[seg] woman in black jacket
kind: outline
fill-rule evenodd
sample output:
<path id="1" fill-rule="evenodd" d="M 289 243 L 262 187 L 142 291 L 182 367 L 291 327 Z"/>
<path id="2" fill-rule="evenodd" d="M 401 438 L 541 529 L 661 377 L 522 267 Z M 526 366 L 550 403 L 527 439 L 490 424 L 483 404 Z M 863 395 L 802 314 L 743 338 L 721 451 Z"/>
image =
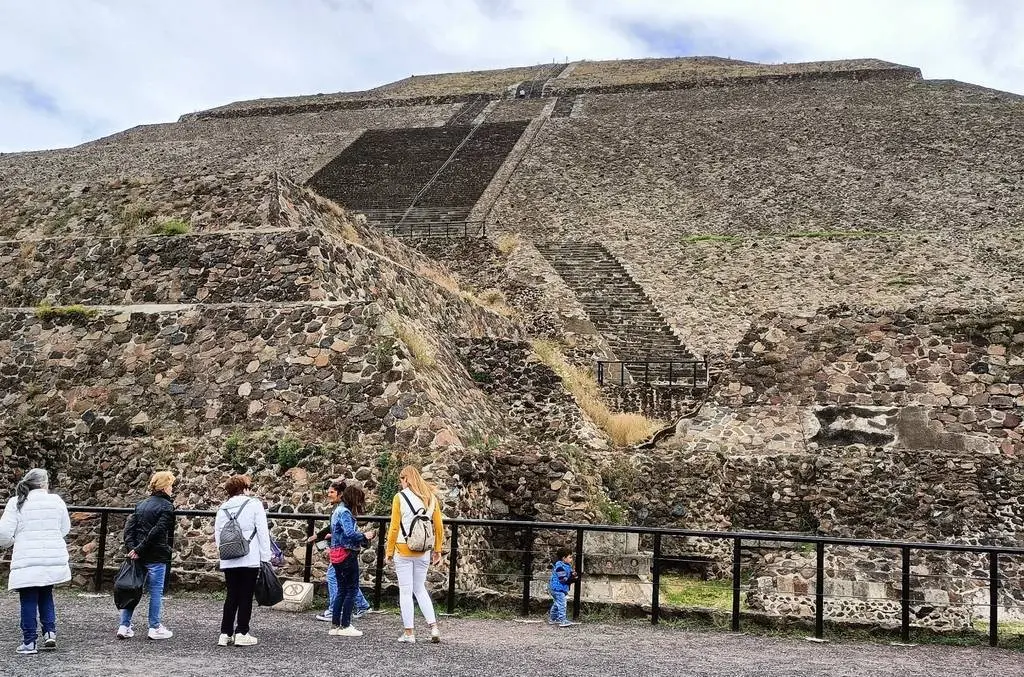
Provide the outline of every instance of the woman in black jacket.
<path id="1" fill-rule="evenodd" d="M 169 639 L 174 634 L 161 623 L 162 596 L 166 574 L 171 560 L 173 541 L 174 509 L 171 497 L 175 476 L 167 471 L 160 471 L 153 474 L 149 483 L 150 497 L 139 503 L 126 523 L 124 535 L 125 548 L 129 559 L 137 560 L 147 567 L 147 586 L 150 595 L 148 617 L 148 638 L 154 640 Z M 131 623 L 134 607 L 120 611 L 120 624 L 116 633 L 117 639 L 127 639 L 134 636 Z"/>

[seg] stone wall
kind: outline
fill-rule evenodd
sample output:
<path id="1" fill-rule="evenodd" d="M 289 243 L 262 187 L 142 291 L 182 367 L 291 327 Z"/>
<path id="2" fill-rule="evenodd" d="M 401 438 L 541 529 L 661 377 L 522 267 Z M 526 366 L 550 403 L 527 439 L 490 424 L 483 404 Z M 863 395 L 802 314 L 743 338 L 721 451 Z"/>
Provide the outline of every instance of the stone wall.
<path id="1" fill-rule="evenodd" d="M 655 88 L 659 86 L 677 88 L 688 86 L 712 86 L 717 83 L 750 80 L 832 78 L 878 78 L 911 79 L 920 78 L 920 70 L 875 59 L 865 59 L 776 64 L 765 64 L 714 57 L 685 57 L 680 58 L 639 59 L 604 61 L 586 61 L 578 63 L 566 77 L 553 80 L 551 84 L 555 93 L 574 93 L 587 90 L 604 91 L 613 88 Z"/>
<path id="2" fill-rule="evenodd" d="M 523 341 L 463 338 L 456 342 L 458 353 L 470 376 L 487 395 L 502 403 L 513 426 L 520 425 L 537 436 L 537 441 L 553 445 L 591 443 L 601 439 L 601 435 L 590 420 L 586 418 L 570 394 L 563 389 L 560 377 L 534 355 L 529 344 Z"/>
<path id="3" fill-rule="evenodd" d="M 301 183 L 354 140 L 364 129 L 417 127 L 441 125 L 460 107 L 460 103 L 449 102 L 436 105 L 390 107 L 380 106 L 363 110 L 335 110 L 217 120 L 207 120 L 139 126 L 97 141 L 66 149 L 28 153 L 0 154 L 0 183 L 38 187 L 54 183 L 72 183 L 152 176 L 187 175 L 204 176 L 234 171 L 265 173 L 280 171 Z"/>

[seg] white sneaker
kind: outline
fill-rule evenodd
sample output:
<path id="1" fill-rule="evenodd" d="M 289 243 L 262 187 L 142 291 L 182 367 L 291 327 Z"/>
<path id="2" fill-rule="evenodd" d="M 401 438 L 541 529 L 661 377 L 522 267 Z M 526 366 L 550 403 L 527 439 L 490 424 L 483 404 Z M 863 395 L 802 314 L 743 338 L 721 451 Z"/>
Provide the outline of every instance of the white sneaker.
<path id="1" fill-rule="evenodd" d="M 117 630 L 116 637 L 121 640 L 128 639 L 134 637 L 134 632 L 132 627 L 128 625 L 120 625 Z"/>
<path id="2" fill-rule="evenodd" d="M 440 643 L 440 637 L 439 628 L 436 622 L 431 628 L 431 643 Z"/>
<path id="3" fill-rule="evenodd" d="M 316 615 L 316 620 L 321 621 L 330 622 L 332 619 L 332 613 L 330 610 L 326 610 Z"/>
<path id="4" fill-rule="evenodd" d="M 40 648 L 47 650 L 54 650 L 57 648 L 56 633 L 54 632 L 45 632 L 43 635 L 43 640 L 42 644 Z"/>
<path id="5" fill-rule="evenodd" d="M 233 644 L 234 642 L 233 636 L 222 633 L 219 636 L 217 644 L 218 646 L 225 647 Z"/>
<path id="6" fill-rule="evenodd" d="M 29 642 L 27 643 L 21 643 L 16 650 L 17 654 L 28 655 L 32 655 L 37 654 L 37 648 L 35 642 Z"/>
<path id="7" fill-rule="evenodd" d="M 173 632 L 161 624 L 161 625 L 156 628 L 149 628 L 148 633 L 148 638 L 151 640 L 164 640 L 173 637 Z"/>
<path id="8" fill-rule="evenodd" d="M 336 626 L 331 628 L 329 635 L 337 636 L 358 637 L 363 635 L 362 631 L 359 630 L 350 625 L 349 626 L 341 627 Z"/>
<path id="9" fill-rule="evenodd" d="M 400 643 L 415 643 L 415 635 L 408 635 L 404 633 L 398 637 L 397 641 Z"/>
<path id="10" fill-rule="evenodd" d="M 250 634 L 234 634 L 234 646 L 252 646 L 258 644 L 258 639 Z"/>

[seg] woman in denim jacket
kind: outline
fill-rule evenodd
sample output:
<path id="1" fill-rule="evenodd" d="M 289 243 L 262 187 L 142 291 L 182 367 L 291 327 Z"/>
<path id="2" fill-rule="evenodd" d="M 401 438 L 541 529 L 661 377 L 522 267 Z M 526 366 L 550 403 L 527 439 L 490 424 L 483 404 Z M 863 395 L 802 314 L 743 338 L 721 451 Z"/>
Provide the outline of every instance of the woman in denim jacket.
<path id="1" fill-rule="evenodd" d="M 332 627 L 328 634 L 338 636 L 357 637 L 364 634 L 350 624 L 359 578 L 358 560 L 360 549 L 369 543 L 375 535 L 372 531 L 367 534 L 362 532 L 357 528 L 356 517 L 363 512 L 365 505 L 365 495 L 363 489 L 357 484 L 348 484 L 342 494 L 341 501 L 332 513 L 331 522 L 331 538 L 332 562 L 338 584 L 338 591 L 332 607 Z M 340 553 L 339 547 L 346 551 L 343 561 L 335 564 L 335 553 Z"/>

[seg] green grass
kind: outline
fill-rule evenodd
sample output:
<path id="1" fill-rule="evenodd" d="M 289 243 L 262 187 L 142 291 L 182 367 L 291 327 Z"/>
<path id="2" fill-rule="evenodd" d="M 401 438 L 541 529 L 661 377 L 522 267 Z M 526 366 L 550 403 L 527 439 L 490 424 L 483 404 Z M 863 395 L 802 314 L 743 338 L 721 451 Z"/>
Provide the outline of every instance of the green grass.
<path id="1" fill-rule="evenodd" d="M 1024 621 L 1004 621 L 998 623 L 998 630 L 1000 638 L 1010 635 L 1024 636 Z M 987 635 L 989 628 L 989 622 L 976 619 L 973 624 L 974 629 Z"/>
<path id="2" fill-rule="evenodd" d="M 732 581 L 716 580 L 703 581 L 687 577 L 675 575 L 663 575 L 661 578 L 660 599 L 663 604 L 674 606 L 689 607 L 697 607 L 727 610 L 732 610 Z M 746 607 L 741 597 L 741 609 Z"/>
<path id="3" fill-rule="evenodd" d="M 158 223 L 153 226 L 150 232 L 155 235 L 172 236 L 186 234 L 190 232 L 191 228 L 190 224 L 180 219 L 172 219 Z"/>
<path id="4" fill-rule="evenodd" d="M 847 238 L 870 237 L 881 237 L 890 236 L 893 234 L 874 231 L 798 231 L 791 233 L 786 233 L 783 237 L 792 238 Z"/>
<path id="5" fill-rule="evenodd" d="M 47 302 L 43 302 L 36 307 L 35 314 L 39 319 L 52 321 L 61 319 L 72 320 L 86 320 L 95 317 L 98 313 L 97 309 L 88 308 L 82 305 L 53 306 Z"/>
<path id="6" fill-rule="evenodd" d="M 842 238 L 889 237 L 895 234 L 876 231 L 795 231 L 795 232 L 754 236 L 729 235 L 697 234 L 685 236 L 680 240 L 684 244 L 703 242 L 712 242 L 735 243 L 746 240 L 767 239 L 776 239 L 783 238 L 787 239 Z"/>
<path id="7" fill-rule="evenodd" d="M 713 242 L 736 242 L 742 239 L 738 236 L 724 235 L 714 235 L 707 234 L 703 235 L 692 235 L 682 238 L 682 243 Z"/>

